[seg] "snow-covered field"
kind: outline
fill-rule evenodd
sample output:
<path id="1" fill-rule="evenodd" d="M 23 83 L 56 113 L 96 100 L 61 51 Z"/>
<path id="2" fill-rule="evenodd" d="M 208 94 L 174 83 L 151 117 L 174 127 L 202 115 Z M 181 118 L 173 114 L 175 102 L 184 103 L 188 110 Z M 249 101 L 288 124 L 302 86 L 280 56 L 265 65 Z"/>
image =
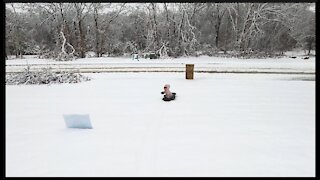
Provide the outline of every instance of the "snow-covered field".
<path id="1" fill-rule="evenodd" d="M 6 85 L 6 176 L 172 176 L 221 176 L 226 177 L 277 176 L 315 176 L 315 86 L 314 75 L 238 74 L 223 74 L 195 73 L 195 80 L 185 80 L 185 73 L 107 73 L 103 74 L 85 74 L 94 80 L 77 84 L 29 85 L 14 86 Z M 93 129 L 67 129 L 63 118 L 63 114 L 89 114 Z M 164 102 L 160 93 L 165 82 L 171 84 L 171 90 L 177 93 L 177 100 L 169 102 Z"/>
<path id="2" fill-rule="evenodd" d="M 75 61 L 59 62 L 49 59 L 39 59 L 32 57 L 24 59 L 20 59 L 6 60 L 6 72 L 15 72 L 24 71 L 28 64 L 31 65 L 30 70 L 38 70 L 45 67 L 57 68 L 60 70 L 75 70 L 81 72 L 144 72 L 183 72 L 185 69 L 185 64 L 195 64 L 195 72 L 251 72 L 274 73 L 290 73 L 311 74 L 315 74 L 315 57 L 313 56 L 306 60 L 299 57 L 295 59 L 287 57 L 273 59 L 275 58 L 261 59 L 242 59 L 232 58 L 214 57 L 202 56 L 200 57 L 188 57 L 173 59 L 140 59 L 140 61 L 134 61 L 129 57 L 119 57 L 111 58 L 113 57 L 90 58 L 76 59 Z"/>

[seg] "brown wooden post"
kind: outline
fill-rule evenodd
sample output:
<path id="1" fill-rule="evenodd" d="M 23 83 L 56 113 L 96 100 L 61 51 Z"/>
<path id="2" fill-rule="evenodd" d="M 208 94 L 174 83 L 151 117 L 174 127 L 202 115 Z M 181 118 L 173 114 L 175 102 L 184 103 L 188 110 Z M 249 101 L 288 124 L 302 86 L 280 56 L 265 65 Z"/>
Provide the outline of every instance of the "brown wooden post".
<path id="1" fill-rule="evenodd" d="M 186 64 L 186 79 L 193 79 L 194 75 L 194 64 Z"/>

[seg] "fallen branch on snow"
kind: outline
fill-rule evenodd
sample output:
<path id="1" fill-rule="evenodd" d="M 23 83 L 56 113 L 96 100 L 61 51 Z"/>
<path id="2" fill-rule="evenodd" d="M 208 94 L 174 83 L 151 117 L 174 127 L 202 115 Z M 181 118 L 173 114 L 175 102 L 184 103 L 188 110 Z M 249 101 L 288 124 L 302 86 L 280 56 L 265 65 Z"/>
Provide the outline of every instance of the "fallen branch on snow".
<path id="1" fill-rule="evenodd" d="M 90 78 L 82 75 L 78 73 L 62 72 L 52 72 L 51 69 L 45 69 L 45 67 L 42 71 L 34 72 L 29 71 L 29 69 L 26 69 L 26 71 L 22 73 L 12 73 L 6 74 L 6 84 L 9 85 L 32 84 L 43 84 L 64 83 L 77 83 L 91 80 Z"/>

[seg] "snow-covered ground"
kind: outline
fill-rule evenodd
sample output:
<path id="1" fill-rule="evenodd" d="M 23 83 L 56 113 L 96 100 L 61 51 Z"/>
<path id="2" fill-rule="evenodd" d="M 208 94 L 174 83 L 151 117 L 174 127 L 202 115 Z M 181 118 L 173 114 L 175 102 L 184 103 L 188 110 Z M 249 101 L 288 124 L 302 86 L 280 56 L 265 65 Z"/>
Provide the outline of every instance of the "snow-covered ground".
<path id="1" fill-rule="evenodd" d="M 45 67 L 57 68 L 60 70 L 79 70 L 79 72 L 133 72 L 131 71 L 140 72 L 147 72 L 145 71 L 157 72 L 161 71 L 166 72 L 183 72 L 185 69 L 185 64 L 195 64 L 195 72 L 255 72 L 278 73 L 302 73 L 315 74 L 315 57 L 313 56 L 306 60 L 299 57 L 295 59 L 287 57 L 282 58 L 252 59 L 242 59 L 232 58 L 214 57 L 202 56 L 200 57 L 189 57 L 173 59 L 140 59 L 140 61 L 133 60 L 129 57 L 119 57 L 111 58 L 113 57 L 90 58 L 76 59 L 75 61 L 59 62 L 49 59 L 26 58 L 24 59 L 6 60 L 6 72 L 11 72 L 24 71 L 28 64 L 31 65 L 31 70 L 44 68 Z"/>
<path id="2" fill-rule="evenodd" d="M 254 176 L 286 176 L 315 176 L 315 86 L 314 75 L 238 74 L 219 74 L 195 73 L 195 80 L 185 80 L 185 73 L 106 73 L 102 74 L 85 74 L 94 80 L 77 84 L 29 85 L 14 86 L 6 84 L 6 176 L 172 176 L 225 176 L 229 177 Z M 63 118 L 63 114 L 89 114 L 93 129 L 67 129 Z M 177 100 L 169 102 L 164 102 L 160 93 L 165 82 L 171 84 L 171 90 L 177 93 Z"/>

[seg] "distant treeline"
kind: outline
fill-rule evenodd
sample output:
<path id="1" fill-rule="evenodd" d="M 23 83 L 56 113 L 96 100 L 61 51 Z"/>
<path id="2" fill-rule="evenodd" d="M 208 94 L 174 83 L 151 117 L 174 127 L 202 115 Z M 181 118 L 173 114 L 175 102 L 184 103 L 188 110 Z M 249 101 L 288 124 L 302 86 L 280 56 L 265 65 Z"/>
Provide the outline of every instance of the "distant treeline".
<path id="1" fill-rule="evenodd" d="M 6 24 L 6 55 L 13 55 L 20 56 L 28 54 L 35 54 L 45 57 L 56 57 L 63 53 L 67 57 L 71 56 L 82 58 L 86 56 L 86 52 L 92 51 L 98 57 L 103 55 L 114 56 L 119 56 L 129 53 L 139 53 L 152 52 L 158 54 L 162 57 L 171 57 L 205 55 L 213 55 L 219 52 L 240 56 L 257 55 L 276 55 L 295 48 L 305 49 L 309 52 L 315 48 L 315 12 L 310 9 L 315 3 L 15 3 L 6 3 L 6 12 L 5 16 Z"/>

